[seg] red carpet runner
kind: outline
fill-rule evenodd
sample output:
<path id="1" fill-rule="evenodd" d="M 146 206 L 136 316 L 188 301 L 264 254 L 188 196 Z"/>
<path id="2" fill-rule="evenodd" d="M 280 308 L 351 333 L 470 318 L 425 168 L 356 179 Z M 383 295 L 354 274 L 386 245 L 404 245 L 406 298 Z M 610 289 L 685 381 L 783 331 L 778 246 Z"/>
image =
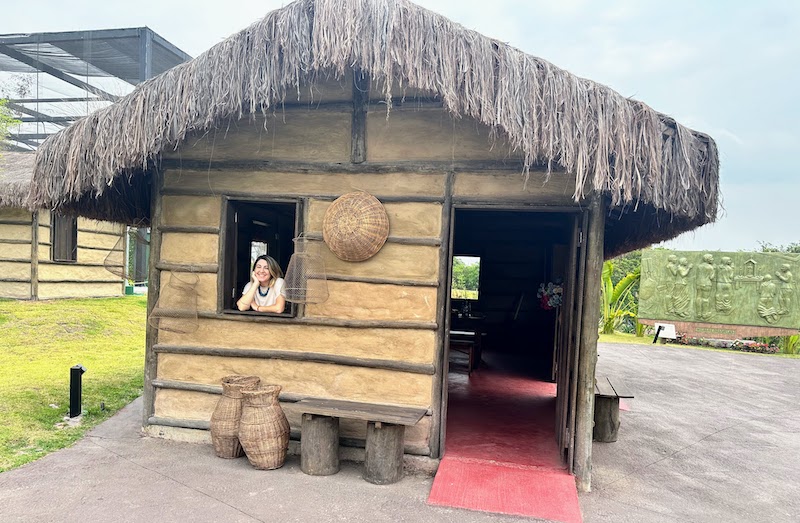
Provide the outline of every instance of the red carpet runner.
<path id="1" fill-rule="evenodd" d="M 555 400 L 556 386 L 552 384 L 482 369 L 471 376 L 452 374 L 450 378 L 446 449 L 428 499 L 430 504 L 553 520 L 568 523 L 582 521 L 574 479 L 561 464 L 554 433 Z"/>

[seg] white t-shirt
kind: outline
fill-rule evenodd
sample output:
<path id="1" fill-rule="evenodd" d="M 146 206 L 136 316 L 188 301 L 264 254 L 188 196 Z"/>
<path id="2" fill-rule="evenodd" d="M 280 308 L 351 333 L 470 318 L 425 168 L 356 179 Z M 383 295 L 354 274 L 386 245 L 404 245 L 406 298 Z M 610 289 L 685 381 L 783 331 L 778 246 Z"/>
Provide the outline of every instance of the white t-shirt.
<path id="1" fill-rule="evenodd" d="M 270 306 L 275 304 L 280 293 L 284 285 L 284 278 L 277 278 L 274 283 L 269 289 L 266 296 L 261 295 L 262 291 L 261 287 L 258 288 L 254 297 L 254 303 L 258 306 Z M 242 293 L 244 295 L 251 289 L 252 281 L 246 284 Z"/>

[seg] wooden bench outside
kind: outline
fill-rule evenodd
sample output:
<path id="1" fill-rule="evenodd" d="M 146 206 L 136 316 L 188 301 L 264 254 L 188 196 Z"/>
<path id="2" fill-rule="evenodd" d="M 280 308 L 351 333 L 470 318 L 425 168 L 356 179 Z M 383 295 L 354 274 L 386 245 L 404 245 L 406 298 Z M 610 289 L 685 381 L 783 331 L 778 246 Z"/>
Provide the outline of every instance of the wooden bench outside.
<path id="1" fill-rule="evenodd" d="M 603 376 L 598 376 L 595 381 L 595 404 L 594 419 L 593 440 L 601 442 L 617 442 L 619 425 L 619 398 L 634 398 L 632 394 L 628 392 L 621 380 L 615 378 L 613 379 Z"/>
<path id="2" fill-rule="evenodd" d="M 301 441 L 301 470 L 308 475 L 326 475 L 335 474 L 339 469 L 339 418 L 356 419 L 368 422 L 366 437 L 364 480 L 376 484 L 389 484 L 401 480 L 403 473 L 404 435 L 406 426 L 416 425 L 426 413 L 426 409 L 327 399 L 307 398 L 293 404 L 302 414 Z"/>

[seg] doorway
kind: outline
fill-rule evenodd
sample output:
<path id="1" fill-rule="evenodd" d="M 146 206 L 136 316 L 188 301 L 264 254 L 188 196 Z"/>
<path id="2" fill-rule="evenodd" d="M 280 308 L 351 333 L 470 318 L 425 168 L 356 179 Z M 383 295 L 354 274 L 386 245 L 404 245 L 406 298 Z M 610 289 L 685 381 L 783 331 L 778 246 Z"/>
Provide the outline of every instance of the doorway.
<path id="1" fill-rule="evenodd" d="M 575 378 L 569 367 L 574 345 L 571 333 L 576 332 L 574 291 L 578 275 L 580 213 L 568 211 L 458 208 L 453 210 L 450 288 L 448 294 L 448 314 L 444 349 L 448 366 L 443 386 L 447 396 L 443 433 L 443 453 L 465 453 L 474 458 L 537 466 L 569 467 L 570 401 L 575 391 L 571 384 Z M 475 278 L 477 272 L 477 284 L 464 282 Z M 476 266 L 478 270 L 462 270 Z"/>

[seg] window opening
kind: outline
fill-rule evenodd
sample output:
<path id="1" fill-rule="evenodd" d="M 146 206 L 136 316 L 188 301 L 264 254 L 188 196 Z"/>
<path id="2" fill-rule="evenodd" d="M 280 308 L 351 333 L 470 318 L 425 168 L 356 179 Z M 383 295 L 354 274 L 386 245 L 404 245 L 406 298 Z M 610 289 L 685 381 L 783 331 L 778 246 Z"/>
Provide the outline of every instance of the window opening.
<path id="1" fill-rule="evenodd" d="M 227 311 L 237 311 L 236 302 L 241 296 L 245 285 L 250 281 L 253 265 L 258 256 L 266 254 L 275 259 L 285 274 L 293 251 L 293 239 L 296 235 L 296 218 L 298 214 L 298 202 L 275 202 L 229 201 L 227 226 L 224 250 L 224 289 L 223 308 Z M 287 302 L 285 311 L 279 316 L 295 316 L 297 307 Z M 275 314 L 273 313 L 256 313 L 252 314 Z"/>
<path id="2" fill-rule="evenodd" d="M 77 218 L 73 216 L 66 216 L 58 214 L 52 214 L 51 227 L 51 260 L 57 262 L 77 262 Z"/>

